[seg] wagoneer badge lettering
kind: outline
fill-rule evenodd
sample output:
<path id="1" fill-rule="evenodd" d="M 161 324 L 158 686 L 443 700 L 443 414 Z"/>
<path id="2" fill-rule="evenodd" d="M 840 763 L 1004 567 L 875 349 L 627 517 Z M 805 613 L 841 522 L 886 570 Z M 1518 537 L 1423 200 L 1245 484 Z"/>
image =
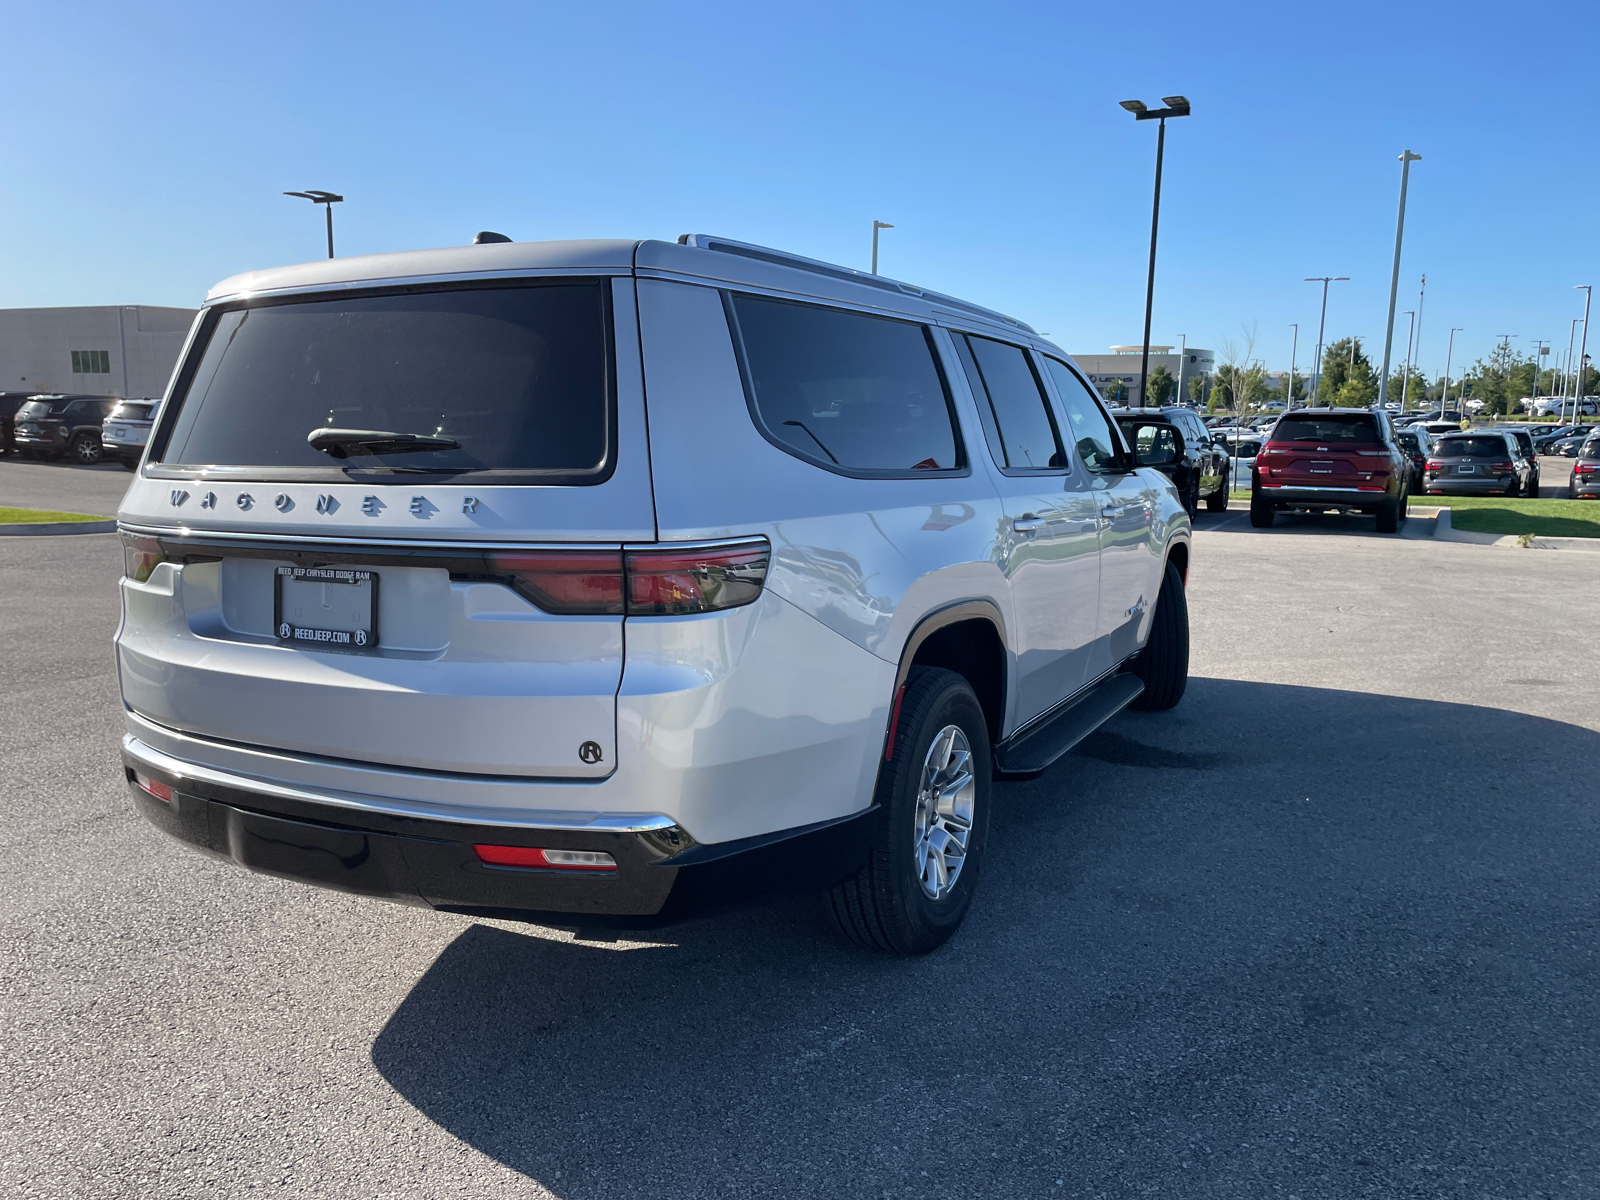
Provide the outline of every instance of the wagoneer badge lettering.
<path id="1" fill-rule="evenodd" d="M 333 495 L 319 494 L 317 498 L 316 507 L 317 513 L 326 515 L 331 514 L 338 508 L 338 501 Z"/>
<path id="2" fill-rule="evenodd" d="M 248 511 L 253 505 L 253 497 L 247 493 L 242 493 L 237 496 L 236 501 L 237 507 L 243 510 Z"/>
<path id="3" fill-rule="evenodd" d="M 579 749 L 579 758 L 586 764 L 592 765 L 601 761 L 603 756 L 602 748 L 593 740 L 583 742 Z"/>
<path id="4" fill-rule="evenodd" d="M 293 508 L 293 501 L 287 494 L 279 493 L 274 501 L 274 506 L 281 512 L 287 512 Z"/>
<path id="5" fill-rule="evenodd" d="M 410 498 L 409 510 L 412 514 L 420 516 L 425 516 L 427 503 L 421 495 Z"/>
<path id="6" fill-rule="evenodd" d="M 466 514 L 471 514 L 475 512 L 479 502 L 477 497 L 473 496 L 468 496 L 463 498 L 462 507 L 462 512 Z"/>
<path id="7" fill-rule="evenodd" d="M 368 495 L 363 498 L 362 505 L 362 511 L 365 515 L 372 516 L 377 516 L 383 505 L 376 495 Z"/>
<path id="8" fill-rule="evenodd" d="M 178 507 L 182 505 L 188 497 L 187 491 L 175 489 L 170 492 L 170 504 L 174 507 Z"/>
<path id="9" fill-rule="evenodd" d="M 209 491 L 203 494 L 200 502 L 200 506 L 205 509 L 214 509 L 216 506 L 217 498 L 215 493 Z"/>

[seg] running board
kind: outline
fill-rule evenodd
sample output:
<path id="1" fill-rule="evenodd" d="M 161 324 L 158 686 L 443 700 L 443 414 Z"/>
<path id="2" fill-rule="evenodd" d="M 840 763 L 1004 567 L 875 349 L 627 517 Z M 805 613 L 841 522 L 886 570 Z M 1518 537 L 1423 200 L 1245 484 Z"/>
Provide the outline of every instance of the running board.
<path id="1" fill-rule="evenodd" d="M 1056 712 L 995 747 L 993 758 L 995 775 L 999 779 L 1025 779 L 1037 776 L 1074 748 L 1080 742 L 1135 700 L 1144 690 L 1144 683 L 1132 673 L 1112 674 Z"/>

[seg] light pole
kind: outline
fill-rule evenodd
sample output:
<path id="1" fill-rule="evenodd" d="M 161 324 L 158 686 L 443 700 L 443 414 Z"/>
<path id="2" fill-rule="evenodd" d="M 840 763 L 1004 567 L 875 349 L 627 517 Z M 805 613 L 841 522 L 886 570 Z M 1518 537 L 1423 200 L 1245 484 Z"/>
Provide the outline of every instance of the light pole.
<path id="1" fill-rule="evenodd" d="M 1394 319 L 1396 307 L 1409 169 L 1410 162 L 1421 160 L 1421 155 L 1415 155 L 1408 148 L 1401 157 L 1402 171 L 1387 321 L 1382 371 L 1380 376 L 1379 395 L 1378 399 L 1380 408 L 1386 405 Z"/>
<path id="2" fill-rule="evenodd" d="M 1440 406 L 1440 420 L 1444 420 L 1445 408 L 1448 398 L 1451 365 L 1453 354 L 1453 336 L 1455 332 L 1464 331 L 1464 327 L 1455 327 L 1450 330 L 1447 354 L 1447 360 Z"/>
<path id="3" fill-rule="evenodd" d="M 1152 217 L 1152 228 L 1147 282 L 1147 296 L 1141 357 L 1140 408 L 1147 407 L 1147 395 L 1149 346 L 1152 312 L 1164 145 L 1165 119 L 1170 118 L 1185 117 L 1191 114 L 1191 104 L 1184 96 L 1170 96 L 1162 98 L 1166 108 L 1151 110 L 1142 101 L 1130 100 L 1119 102 L 1121 107 L 1135 116 L 1136 120 L 1157 119 L 1159 123 Z"/>
<path id="4" fill-rule="evenodd" d="M 332 203 L 343 202 L 343 196 L 329 192 L 311 189 L 306 191 L 282 193 L 286 195 L 307 199 L 316 204 L 325 204 L 328 256 L 331 260 L 334 256 L 333 225 L 331 211 Z"/>
<path id="5" fill-rule="evenodd" d="M 1405 363 L 1405 375 L 1403 380 L 1402 401 L 1402 412 L 1405 411 L 1408 401 L 1409 383 L 1411 372 L 1413 336 L 1415 329 L 1416 315 L 1414 311 L 1408 311 L 1401 315 L 1407 315 L 1412 318 L 1408 330 L 1408 340 Z"/>
<path id="6" fill-rule="evenodd" d="M 1293 389 L 1295 380 L 1298 332 L 1298 323 L 1292 323 L 1290 327 L 1293 331 L 1291 353 L 1291 365 L 1288 386 L 1286 392 L 1285 407 L 1284 411 L 1288 413 L 1293 407 Z"/>
<path id="7" fill-rule="evenodd" d="M 1577 327 L 1582 318 L 1572 318 L 1569 328 L 1569 343 L 1563 369 L 1562 390 L 1561 395 L 1562 403 L 1558 417 L 1558 423 L 1564 417 L 1565 409 L 1565 401 L 1570 383 L 1573 353 Z"/>
<path id="8" fill-rule="evenodd" d="M 895 227 L 891 224 L 874 219 L 872 226 L 871 275 L 878 275 L 879 231 L 883 229 L 891 229 Z"/>
<path id="9" fill-rule="evenodd" d="M 1586 372 L 1586 349 L 1587 331 L 1592 290 L 1592 285 L 1574 285 L 1573 290 L 1584 290 L 1586 294 L 1583 322 L 1574 392 L 1573 418 L 1576 422 L 1583 395 L 1583 389 Z"/>
<path id="10" fill-rule="evenodd" d="M 1322 362 L 1322 351 L 1324 335 L 1328 290 L 1330 283 L 1334 281 L 1348 281 L 1349 277 L 1309 277 L 1304 280 L 1310 282 L 1321 282 L 1323 286 L 1322 304 L 1313 381 L 1313 394 L 1311 408 L 1317 407 L 1320 390 L 1320 382 Z"/>
<path id="11" fill-rule="evenodd" d="M 1529 404 L 1529 416 L 1533 414 L 1538 397 L 1540 366 L 1539 359 L 1548 356 L 1550 343 L 1545 340 L 1536 340 L 1533 358 L 1534 371 L 1533 376 L 1533 386 Z"/>
<path id="12" fill-rule="evenodd" d="M 1183 385 L 1186 360 L 1186 333 L 1180 335 L 1179 371 L 1175 387 L 1174 403 L 1180 405 L 1185 402 L 1186 396 Z"/>

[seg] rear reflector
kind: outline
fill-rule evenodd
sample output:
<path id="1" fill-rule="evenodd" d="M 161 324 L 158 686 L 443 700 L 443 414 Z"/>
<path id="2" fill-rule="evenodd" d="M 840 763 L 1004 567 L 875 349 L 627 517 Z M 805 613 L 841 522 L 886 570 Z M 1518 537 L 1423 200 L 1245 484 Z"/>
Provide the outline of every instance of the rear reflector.
<path id="1" fill-rule="evenodd" d="M 157 538 L 131 534 L 125 532 L 120 535 L 123 546 L 125 563 L 125 576 L 141 583 L 147 581 L 155 567 L 166 559 Z"/>
<path id="2" fill-rule="evenodd" d="M 611 854 L 601 852 L 491 845 L 473 845 L 479 860 L 489 865 L 512 867 L 599 872 L 613 872 L 618 868 Z"/>
<path id="3" fill-rule="evenodd" d="M 172 803 L 172 790 L 168 785 L 136 771 L 135 780 L 138 787 L 154 797 L 166 803 Z"/>

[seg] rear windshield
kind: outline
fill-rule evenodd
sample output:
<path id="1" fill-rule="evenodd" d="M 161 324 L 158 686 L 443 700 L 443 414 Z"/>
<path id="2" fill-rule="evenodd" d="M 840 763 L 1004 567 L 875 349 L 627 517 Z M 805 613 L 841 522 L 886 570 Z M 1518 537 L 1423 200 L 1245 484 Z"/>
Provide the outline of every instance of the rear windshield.
<path id="1" fill-rule="evenodd" d="M 1505 459 L 1510 454 L 1504 437 L 1478 436 L 1467 437 L 1446 437 L 1437 443 L 1435 453 L 1441 457 L 1464 457 Z"/>
<path id="2" fill-rule="evenodd" d="M 148 404 L 126 403 L 121 403 L 114 408 L 111 414 L 111 419 L 120 419 L 134 421 L 144 421 L 150 418 L 152 406 Z"/>
<path id="3" fill-rule="evenodd" d="M 1380 441 L 1376 421 L 1371 415 L 1347 417 L 1287 416 L 1278 421 L 1271 440 L 1276 441 L 1330 443 L 1334 442 L 1357 443 L 1374 443 Z"/>
<path id="4" fill-rule="evenodd" d="M 1416 434 L 1413 432 L 1397 432 L 1396 437 L 1399 444 L 1409 450 L 1416 451 L 1420 451 L 1420 444 Z"/>
<path id="5" fill-rule="evenodd" d="M 168 467 L 240 469 L 380 476 L 494 471 L 568 476 L 542 482 L 596 482 L 609 468 L 610 419 L 607 317 L 602 283 L 582 282 L 364 295 L 311 301 L 268 303 L 223 310 L 213 320 L 159 458 Z M 393 439 L 376 455 L 357 449 L 338 459 L 308 444 L 308 434 L 319 429 L 366 431 L 455 442 L 411 447 Z"/>

